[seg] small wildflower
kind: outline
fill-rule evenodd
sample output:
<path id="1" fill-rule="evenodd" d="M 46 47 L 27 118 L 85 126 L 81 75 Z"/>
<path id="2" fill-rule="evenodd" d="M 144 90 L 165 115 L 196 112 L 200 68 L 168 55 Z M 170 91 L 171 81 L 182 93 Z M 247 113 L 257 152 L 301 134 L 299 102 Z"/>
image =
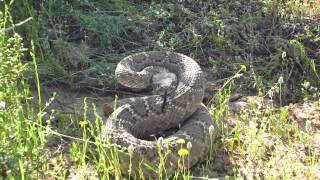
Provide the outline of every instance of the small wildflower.
<path id="1" fill-rule="evenodd" d="M 282 57 L 283 60 L 286 56 L 286 52 L 284 50 L 281 55 Z"/>
<path id="2" fill-rule="evenodd" d="M 189 141 L 187 144 L 187 148 L 189 151 L 192 147 L 192 143 Z"/>
<path id="3" fill-rule="evenodd" d="M 179 149 L 178 154 L 178 155 L 183 157 L 189 154 L 189 151 L 187 149 L 181 148 L 183 149 Z"/>
<path id="4" fill-rule="evenodd" d="M 241 70 L 245 72 L 247 69 L 246 70 L 246 65 L 242 64 L 240 66 Z"/>
<path id="5" fill-rule="evenodd" d="M 185 144 L 185 140 L 183 139 L 178 139 L 178 143 L 181 144 Z"/>
<path id="6" fill-rule="evenodd" d="M 302 85 L 305 89 L 309 89 L 310 85 L 310 82 L 306 81 L 304 81 Z"/>
<path id="7" fill-rule="evenodd" d="M 213 125 L 210 125 L 209 130 L 209 134 L 212 135 L 213 135 L 214 131 L 214 129 L 215 129 Z"/>
<path id="8" fill-rule="evenodd" d="M 284 76 L 280 76 L 278 80 L 278 83 L 281 84 L 284 82 L 283 77 Z"/>
<path id="9" fill-rule="evenodd" d="M 4 101 L 0 101 L 0 109 L 5 109 L 6 104 L 5 103 Z"/>
<path id="10" fill-rule="evenodd" d="M 159 137 L 157 141 L 157 146 L 161 146 L 160 147 L 163 145 L 163 137 Z"/>
<path id="11" fill-rule="evenodd" d="M 305 129 L 308 133 L 309 132 L 312 130 L 312 124 L 310 120 L 307 120 L 305 125 Z"/>
<path id="12" fill-rule="evenodd" d="M 132 156 L 134 149 L 135 149 L 133 145 L 131 145 L 133 144 L 129 145 L 128 150 L 130 156 Z"/>
<path id="13" fill-rule="evenodd" d="M 269 172 L 270 176 L 275 177 L 276 176 L 276 172 L 274 168 L 271 168 Z"/>
<path id="14" fill-rule="evenodd" d="M 79 124 L 82 128 L 83 127 L 87 125 L 89 123 L 86 121 L 80 121 Z"/>

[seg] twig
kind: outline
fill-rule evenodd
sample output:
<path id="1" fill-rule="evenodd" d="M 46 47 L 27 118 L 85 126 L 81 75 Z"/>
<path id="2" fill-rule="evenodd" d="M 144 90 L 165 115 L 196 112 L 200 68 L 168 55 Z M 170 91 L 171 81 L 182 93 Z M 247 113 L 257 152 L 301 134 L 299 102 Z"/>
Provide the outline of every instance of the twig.
<path id="1" fill-rule="evenodd" d="M 0 30 L 0 32 L 7 32 L 14 29 L 16 27 L 17 27 L 21 26 L 34 18 L 30 17 L 16 24 L 13 24 L 11 27 Z"/>
<path id="2" fill-rule="evenodd" d="M 121 37 L 117 37 L 117 38 L 125 41 L 131 44 L 138 45 L 136 46 L 141 46 L 141 44 L 136 43 L 132 41 L 125 39 Z"/>

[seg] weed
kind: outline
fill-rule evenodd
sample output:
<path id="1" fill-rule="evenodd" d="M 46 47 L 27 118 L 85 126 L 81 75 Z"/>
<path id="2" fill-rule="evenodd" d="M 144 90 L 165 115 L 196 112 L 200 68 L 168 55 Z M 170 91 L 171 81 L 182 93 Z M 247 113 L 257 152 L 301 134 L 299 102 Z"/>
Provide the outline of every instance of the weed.
<path id="1" fill-rule="evenodd" d="M 212 99 L 210 109 L 213 121 L 222 129 L 220 142 L 210 142 L 210 152 L 201 167 L 201 175 L 211 177 L 215 161 L 213 157 L 220 150 L 231 162 L 231 171 L 222 175 L 227 178 L 288 179 L 304 177 L 314 179 L 319 175 L 319 148 L 316 141 L 318 132 L 312 119 L 307 117 L 303 126 L 291 118 L 291 106 L 285 106 L 278 109 L 273 104 L 261 109 L 257 97 L 245 111 L 235 114 L 235 126 L 228 126 L 228 120 L 231 116 L 229 104 L 230 95 L 240 84 L 247 89 L 255 89 L 261 97 L 268 97 L 285 105 L 303 97 L 305 101 L 319 98 L 319 58 L 318 49 L 319 25 L 316 20 L 318 9 L 312 1 L 287 0 L 283 1 L 272 0 L 250 1 L 241 0 L 223 1 L 184 1 L 178 2 L 170 0 L 148 2 L 144 1 L 111 0 L 73 1 L 51 0 L 44 2 L 30 0 L 12 1 L 3 1 L 0 17 L 0 166 L 1 176 L 8 179 L 50 178 L 65 179 L 73 176 L 81 178 L 122 179 L 119 152 L 128 155 L 130 179 L 145 179 L 144 168 L 159 174 L 159 180 L 168 178 L 165 166 L 170 150 L 162 152 L 163 138 L 158 138 L 158 147 L 159 167 L 152 167 L 143 161 L 134 168 L 132 149 L 123 150 L 116 147 L 107 139 L 101 139 L 104 119 L 98 115 L 95 105 L 93 105 L 95 119 L 89 119 L 87 115 L 91 104 L 84 100 L 84 111 L 79 118 L 70 117 L 65 113 L 50 109 L 50 104 L 55 103 L 55 96 L 48 100 L 42 97 L 44 80 L 50 83 L 61 83 L 77 88 L 87 87 L 104 89 L 114 87 L 114 68 L 119 59 L 129 53 L 150 50 L 174 50 L 194 57 L 202 66 L 206 66 L 216 78 L 225 80 Z M 171 179 L 192 179 L 195 173 L 187 168 L 188 152 L 192 145 L 181 145 L 177 171 Z M 33 103 L 29 84 L 35 86 L 37 92 L 35 98 L 37 103 Z M 52 141 L 59 148 L 54 155 L 48 154 Z M 79 138 L 69 134 L 80 129 Z M 132 169 L 137 168 L 139 173 L 133 176 Z M 217 130 L 211 127 L 210 132 Z"/>
<path id="2" fill-rule="evenodd" d="M 28 66 L 22 63 L 22 58 L 25 51 L 22 42 L 22 38 L 14 32 L 11 37 L 1 31 L 0 36 L 1 41 L 0 46 L 1 51 L 0 64 L 0 100 L 3 104 L 0 110 L 1 135 L 0 160 L 2 162 L 1 167 L 4 177 L 11 178 L 18 176 L 22 178 L 26 178 L 26 175 L 35 175 L 39 177 L 38 170 L 44 168 L 46 163 L 45 157 L 42 153 L 46 139 L 46 131 L 37 126 L 42 124 L 43 112 L 40 108 L 38 113 L 36 113 L 33 107 L 31 107 L 29 99 L 30 96 L 27 84 L 23 78 L 23 76 L 27 70 Z M 5 4 L 5 14 L 0 13 L 1 30 L 2 30 L 12 23 L 8 13 L 13 1 L 9 5 Z"/>

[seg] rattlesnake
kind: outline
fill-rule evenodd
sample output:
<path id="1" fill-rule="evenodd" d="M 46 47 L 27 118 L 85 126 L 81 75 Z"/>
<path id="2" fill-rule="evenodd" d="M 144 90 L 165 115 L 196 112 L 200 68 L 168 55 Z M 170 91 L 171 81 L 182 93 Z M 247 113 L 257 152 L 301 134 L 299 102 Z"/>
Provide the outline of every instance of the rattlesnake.
<path id="1" fill-rule="evenodd" d="M 134 149 L 130 160 L 128 153 L 119 153 L 119 162 L 123 173 L 133 175 L 138 174 L 141 169 L 146 177 L 156 177 L 158 168 L 159 160 L 159 141 L 149 139 L 150 135 L 159 133 L 175 127 L 179 127 L 175 133 L 163 138 L 161 150 L 163 153 L 169 148 L 171 152 L 166 158 L 166 163 L 162 166 L 167 170 L 164 172 L 158 172 L 169 177 L 178 167 L 177 163 L 179 158 L 177 151 L 183 146 L 177 143 L 179 139 L 183 139 L 187 142 L 191 142 L 192 146 L 185 166 L 190 167 L 194 165 L 207 154 L 210 147 L 209 126 L 214 125 L 207 109 L 202 103 L 204 92 L 204 76 L 199 65 L 191 58 L 182 54 L 170 52 L 153 51 L 133 54 L 121 60 L 116 69 L 116 77 L 119 83 L 125 86 L 135 89 L 144 89 L 152 85 L 155 94 L 148 96 L 130 98 L 119 102 L 118 107 L 106 120 L 102 132 L 102 137 L 127 150 L 130 146 Z M 131 171 L 127 172 L 131 163 Z"/>

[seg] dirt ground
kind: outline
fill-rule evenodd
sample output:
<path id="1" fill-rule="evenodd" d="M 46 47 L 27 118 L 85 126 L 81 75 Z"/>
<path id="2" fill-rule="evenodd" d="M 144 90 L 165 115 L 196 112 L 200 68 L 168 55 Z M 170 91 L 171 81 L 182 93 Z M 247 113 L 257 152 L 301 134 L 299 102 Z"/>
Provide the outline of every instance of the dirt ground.
<path id="1" fill-rule="evenodd" d="M 55 93 L 54 99 L 49 106 L 48 111 L 50 115 L 50 109 L 55 109 L 55 117 L 52 121 L 53 125 L 56 124 L 58 130 L 63 126 L 62 134 L 66 135 L 66 137 L 53 137 L 48 143 L 48 156 L 53 161 L 57 161 L 57 156 L 62 152 L 67 152 L 70 143 L 76 139 L 69 139 L 69 137 L 81 138 L 81 131 L 74 126 L 75 121 L 83 118 L 85 112 L 88 119 L 93 120 L 96 118 L 95 112 L 93 106 L 93 102 L 96 106 L 96 111 L 99 116 L 105 119 L 103 108 L 105 103 L 112 105 L 114 102 L 115 93 L 122 97 L 136 96 L 136 93 L 121 91 L 117 93 L 114 91 L 107 92 L 103 94 L 92 91 L 84 90 L 73 90 L 63 87 L 47 87 L 43 86 L 42 91 L 43 99 L 48 101 Z M 203 174 L 211 178 L 220 178 L 224 179 L 227 176 L 234 176 L 234 168 L 238 167 L 243 174 L 249 171 L 259 171 L 260 169 L 255 167 L 256 163 L 254 160 L 243 156 L 235 151 L 231 156 L 225 146 L 221 145 L 216 151 L 213 160 L 200 163 L 192 168 L 193 179 L 204 179 Z M 319 102 L 307 102 L 288 105 L 290 114 L 289 119 L 298 123 L 301 130 L 305 129 L 307 120 L 311 122 L 311 126 L 317 131 L 311 139 L 313 145 L 312 149 L 317 150 L 316 154 L 320 154 L 319 150 L 320 148 L 320 109 Z M 237 93 L 231 95 L 229 104 L 230 110 L 230 116 L 224 120 L 230 129 L 234 128 L 236 123 L 236 116 L 240 116 L 240 114 L 250 108 L 252 102 L 256 102 L 258 109 L 263 109 L 267 107 L 274 107 L 275 112 L 278 109 L 272 100 L 252 95 L 247 95 L 250 93 Z M 65 153 L 65 157 L 66 165 L 69 169 L 69 178 L 75 179 L 84 173 L 92 173 L 96 175 L 93 170 L 89 167 L 73 169 L 68 161 L 69 156 Z M 278 144 L 274 142 L 272 137 L 266 135 L 265 140 L 268 144 L 268 148 L 273 149 L 278 149 L 279 154 L 278 157 L 280 163 L 283 157 L 288 151 L 288 147 L 283 144 Z M 304 161 L 307 150 L 311 148 L 297 142 L 294 146 L 297 161 Z M 213 91 L 214 82 L 208 81 L 206 99 L 210 98 Z M 248 163 L 252 165 L 252 169 L 248 171 Z M 87 107 L 87 111 L 84 112 L 84 107 Z M 317 172 L 320 176 L 320 167 Z M 61 119 L 64 125 L 61 126 Z"/>

